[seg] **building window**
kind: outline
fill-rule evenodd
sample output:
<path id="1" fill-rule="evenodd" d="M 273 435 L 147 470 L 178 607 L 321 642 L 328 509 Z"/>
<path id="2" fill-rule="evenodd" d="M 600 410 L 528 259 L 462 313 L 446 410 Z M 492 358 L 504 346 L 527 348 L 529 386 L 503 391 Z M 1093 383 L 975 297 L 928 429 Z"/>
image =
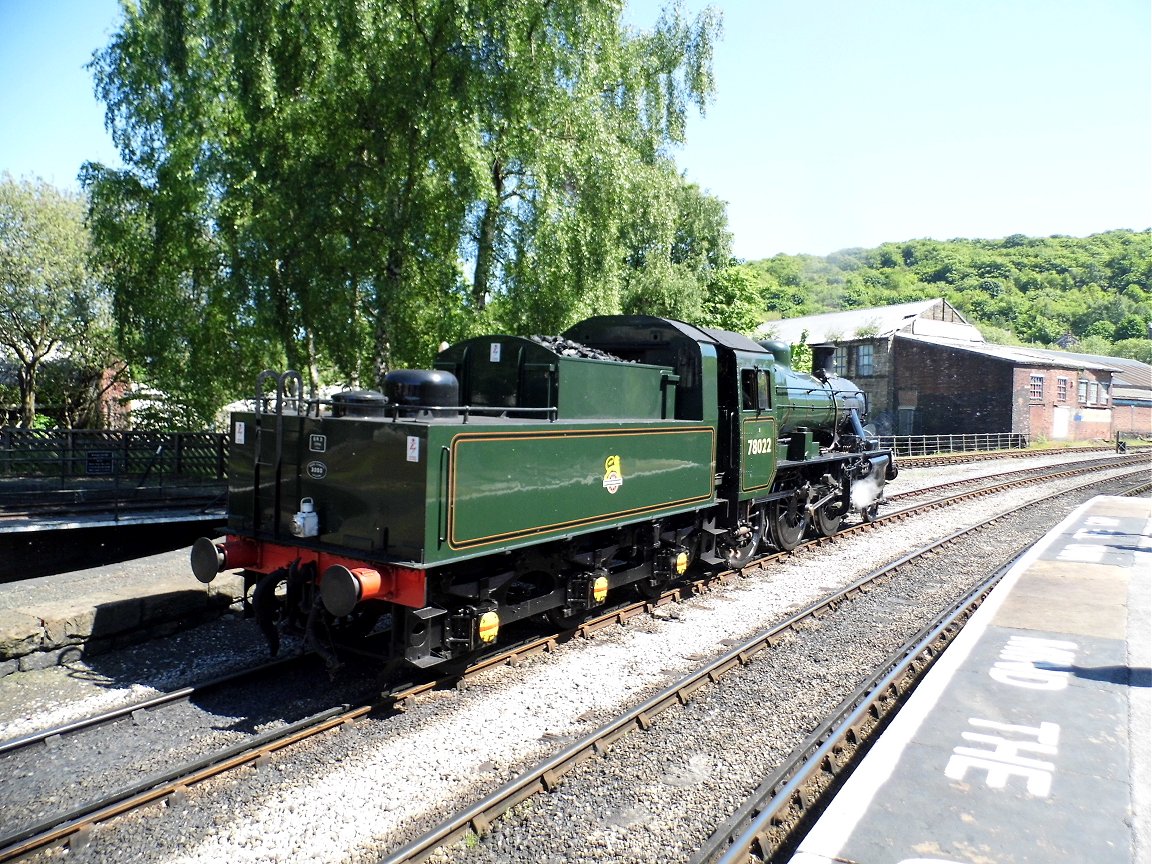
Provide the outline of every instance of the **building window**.
<path id="1" fill-rule="evenodd" d="M 1109 401 L 1108 384 L 1101 381 L 1100 386 L 1100 403 L 1103 405 L 1107 405 Z"/>
<path id="2" fill-rule="evenodd" d="M 839 346 L 834 349 L 833 356 L 833 367 L 832 371 L 836 375 L 843 377 L 847 376 L 847 349 L 843 346 Z"/>
<path id="3" fill-rule="evenodd" d="M 1088 398 L 1089 404 L 1096 404 L 1098 401 L 1099 387 L 1098 382 L 1094 381 L 1089 382 L 1089 394 Z"/>
<path id="4" fill-rule="evenodd" d="M 873 375 L 873 346 L 869 344 L 867 345 L 861 345 L 857 347 L 857 361 L 856 374 L 860 376 L 869 376 Z"/>
<path id="5" fill-rule="evenodd" d="M 1031 401 L 1038 402 L 1043 400 L 1044 382 L 1044 375 L 1031 375 L 1030 379 L 1029 396 Z"/>
<path id="6" fill-rule="evenodd" d="M 1069 384 L 1069 378 L 1061 376 L 1057 378 L 1057 400 L 1060 402 L 1068 402 Z"/>
<path id="7" fill-rule="evenodd" d="M 1087 380 L 1081 379 L 1078 383 L 1078 402 L 1081 404 L 1087 404 Z"/>

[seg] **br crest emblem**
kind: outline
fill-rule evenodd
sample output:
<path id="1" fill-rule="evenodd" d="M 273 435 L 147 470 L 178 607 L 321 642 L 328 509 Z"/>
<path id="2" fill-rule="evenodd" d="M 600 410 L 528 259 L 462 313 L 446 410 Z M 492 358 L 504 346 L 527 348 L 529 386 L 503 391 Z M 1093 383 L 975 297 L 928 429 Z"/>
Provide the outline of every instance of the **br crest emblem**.
<path id="1" fill-rule="evenodd" d="M 603 487 L 611 494 L 615 494 L 623 482 L 620 455 L 611 455 L 605 461 L 605 472 L 603 480 Z"/>

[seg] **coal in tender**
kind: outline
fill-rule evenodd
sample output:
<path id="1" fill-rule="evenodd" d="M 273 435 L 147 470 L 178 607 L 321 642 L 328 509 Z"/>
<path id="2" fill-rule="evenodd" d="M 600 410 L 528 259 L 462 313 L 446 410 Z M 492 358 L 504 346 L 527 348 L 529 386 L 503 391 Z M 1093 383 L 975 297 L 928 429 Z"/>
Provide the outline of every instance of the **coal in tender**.
<path id="1" fill-rule="evenodd" d="M 631 362 L 607 352 L 558 336 L 532 335 L 532 340 L 548 348 L 558 355 L 562 356 L 611 361 L 616 362 Z"/>

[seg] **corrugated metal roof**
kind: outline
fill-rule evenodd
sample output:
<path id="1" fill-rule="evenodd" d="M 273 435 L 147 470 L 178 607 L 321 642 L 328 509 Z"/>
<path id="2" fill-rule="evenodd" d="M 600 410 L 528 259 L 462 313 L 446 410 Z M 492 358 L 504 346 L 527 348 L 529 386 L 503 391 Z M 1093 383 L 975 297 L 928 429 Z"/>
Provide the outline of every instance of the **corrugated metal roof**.
<path id="1" fill-rule="evenodd" d="M 942 297 L 887 306 L 848 310 L 767 322 L 757 330 L 757 339 L 774 338 L 796 345 L 803 337 L 808 345 L 825 344 L 840 341 L 872 337 L 888 337 L 898 332 L 914 328 L 936 335 L 947 335 L 960 339 L 979 341 L 983 338 L 977 329 L 966 322 L 959 313 L 955 313 L 959 321 L 948 322 L 922 317 L 926 312 L 945 303 Z"/>
<path id="2" fill-rule="evenodd" d="M 1041 368 L 1082 369 L 1086 370 L 1119 372 L 1116 366 L 1085 359 L 1087 355 L 1073 355 L 1066 352 L 1035 348 L 994 344 L 985 342 L 978 343 L 946 339 L 900 332 L 895 334 L 896 338 L 938 345 L 956 350 L 975 353 L 1019 365 Z M 1111 361 L 1115 358 L 1103 357 L 1099 360 Z"/>

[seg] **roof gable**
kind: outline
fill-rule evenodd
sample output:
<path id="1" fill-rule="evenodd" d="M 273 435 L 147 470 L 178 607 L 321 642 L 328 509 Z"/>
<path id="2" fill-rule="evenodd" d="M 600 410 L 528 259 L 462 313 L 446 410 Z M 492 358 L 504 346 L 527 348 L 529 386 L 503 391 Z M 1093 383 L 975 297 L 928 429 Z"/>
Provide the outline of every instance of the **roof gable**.
<path id="1" fill-rule="evenodd" d="M 766 323 L 757 329 L 757 338 L 776 338 L 795 345 L 803 341 L 811 345 L 825 344 L 863 338 L 887 338 L 898 332 L 908 332 L 972 342 L 983 342 L 983 336 L 943 297 L 880 307 L 847 310 L 817 315 L 783 319 Z"/>

